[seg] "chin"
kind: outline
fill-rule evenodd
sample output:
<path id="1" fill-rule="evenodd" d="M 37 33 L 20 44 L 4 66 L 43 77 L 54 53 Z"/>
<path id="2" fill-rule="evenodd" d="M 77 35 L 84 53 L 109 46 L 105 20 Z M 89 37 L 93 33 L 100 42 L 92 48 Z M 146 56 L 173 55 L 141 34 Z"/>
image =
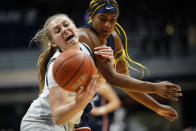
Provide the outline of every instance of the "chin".
<path id="1" fill-rule="evenodd" d="M 72 44 L 70 48 L 73 49 L 79 49 L 80 47 L 79 46 L 79 42 L 76 42 L 72 43 Z"/>
<path id="2" fill-rule="evenodd" d="M 107 37 L 108 38 L 109 37 L 111 33 L 105 33 L 104 32 L 103 37 Z"/>

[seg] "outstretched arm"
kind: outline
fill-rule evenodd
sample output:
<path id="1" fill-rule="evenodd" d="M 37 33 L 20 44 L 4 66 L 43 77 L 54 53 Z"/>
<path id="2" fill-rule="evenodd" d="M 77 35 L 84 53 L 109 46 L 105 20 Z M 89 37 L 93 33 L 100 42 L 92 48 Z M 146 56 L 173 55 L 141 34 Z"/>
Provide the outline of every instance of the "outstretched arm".
<path id="1" fill-rule="evenodd" d="M 131 91 L 136 92 L 151 93 L 155 93 L 159 95 L 168 99 L 175 100 L 177 96 L 181 96 L 182 94 L 177 92 L 181 91 L 181 88 L 177 85 L 167 82 L 155 83 L 144 81 L 138 80 L 134 78 L 121 74 L 115 71 L 114 67 L 111 61 L 106 58 L 103 57 L 95 54 L 96 66 L 97 67 L 99 71 L 103 76 L 112 86 L 117 87 Z M 84 42 L 90 46 L 91 50 L 95 51 L 94 50 L 94 48 L 99 46 L 103 44 L 100 43 L 102 43 L 95 33 L 87 29 L 82 29 L 81 31 L 80 29 L 79 37 L 81 42 Z M 115 43 L 119 43 L 121 42 L 120 37 L 117 42 L 115 38 Z M 121 45 L 118 47 L 121 47 L 122 44 L 118 44 Z"/>
<path id="2" fill-rule="evenodd" d="M 151 83 L 153 82 L 142 81 L 116 72 L 113 66 L 108 60 L 96 55 L 95 54 L 96 61 L 96 65 L 98 69 L 104 77 L 109 83 L 115 87 L 119 87 L 119 88 L 128 90 L 129 91 L 136 92 L 151 93 L 155 93 L 161 96 L 171 100 L 177 100 L 176 96 L 177 97 L 182 95 L 183 94 L 177 92 L 181 91 L 181 88 L 179 86 L 172 83 L 167 82 Z"/>
<path id="3" fill-rule="evenodd" d="M 165 105 L 161 104 L 149 95 L 145 93 L 132 92 L 130 91 L 124 90 L 128 95 L 134 99 L 148 108 L 152 110 L 158 114 L 164 117 L 170 121 L 174 121 L 174 120 L 178 119 L 178 115 L 176 111 L 172 107 Z"/>

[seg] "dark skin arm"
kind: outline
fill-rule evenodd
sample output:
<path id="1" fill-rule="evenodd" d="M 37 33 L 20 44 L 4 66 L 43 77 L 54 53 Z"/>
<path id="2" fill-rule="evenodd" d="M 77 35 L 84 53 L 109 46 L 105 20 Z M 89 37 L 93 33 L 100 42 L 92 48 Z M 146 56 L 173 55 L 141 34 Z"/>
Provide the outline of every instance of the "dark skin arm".
<path id="1" fill-rule="evenodd" d="M 140 90 L 141 92 L 130 91 L 127 87 L 128 84 L 130 89 L 132 87 L 134 86 L 138 88 L 140 88 L 142 84 L 143 86 L 148 85 L 148 83 L 143 83 L 141 82 L 136 80 L 136 84 L 135 82 L 134 84 L 135 79 L 129 77 L 128 79 L 125 75 L 121 75 L 118 73 L 125 74 L 126 74 L 127 70 L 124 61 L 119 61 L 117 64 L 117 73 L 114 69 L 113 66 L 108 60 L 103 58 L 103 57 L 95 55 L 96 60 L 96 64 L 98 69 L 106 79 L 108 81 L 112 84 L 116 86 L 116 87 L 120 86 L 120 88 L 124 90 L 128 95 L 136 100 L 140 103 L 144 105 L 150 109 L 154 111 L 158 114 L 163 116 L 169 120 L 170 121 L 172 121 L 178 118 L 177 112 L 171 107 L 170 106 L 162 105 L 152 98 L 152 97 L 145 93 L 140 93 L 143 91 L 141 90 Z M 85 28 L 81 29 L 80 30 L 79 36 L 80 42 L 84 42 L 88 44 L 93 51 L 95 47 L 97 47 L 103 45 L 103 44 L 99 39 L 96 34 L 89 29 Z M 115 42 L 115 46 L 116 48 L 115 52 L 116 52 L 121 49 L 121 45 L 122 44 L 118 36 L 115 36 L 114 32 L 113 34 Z M 169 99 L 176 100 L 176 98 L 174 97 L 166 97 Z M 162 85 L 160 83 L 159 86 L 161 86 Z M 164 83 L 162 86 L 165 86 Z M 116 79 L 116 75 L 118 76 Z M 121 43 L 120 44 L 116 44 L 119 43 Z M 137 83 L 138 81 L 139 83 L 139 84 Z M 130 83 L 131 82 L 132 82 L 134 83 Z"/>
<path id="2" fill-rule="evenodd" d="M 162 105 L 155 100 L 150 96 L 147 94 L 141 92 L 146 92 L 144 91 L 146 90 L 142 88 L 146 86 L 147 87 L 152 86 L 152 83 L 144 82 L 135 79 L 122 74 L 126 74 L 127 70 L 123 61 L 120 61 L 117 65 L 117 71 L 119 72 L 116 72 L 113 66 L 110 61 L 107 60 L 100 56 L 95 55 L 96 63 L 96 65 L 98 69 L 108 82 L 115 86 L 120 88 L 124 90 L 128 95 L 136 100 L 150 109 L 154 111 L 158 114 L 163 116 L 170 121 L 172 121 L 178 118 L 177 112 L 171 107 L 170 106 Z M 99 46 L 104 45 L 99 39 L 96 34 L 89 29 L 83 28 L 84 29 L 80 29 L 79 38 L 80 42 L 84 42 L 89 45 L 94 52 L 94 48 Z M 121 43 L 122 44 L 118 36 L 117 36 L 113 33 L 115 44 L 116 49 L 115 52 L 121 49 Z M 166 98 L 170 99 L 175 100 L 177 98 L 166 95 L 169 96 Z M 131 91 L 130 88 L 135 88 Z M 154 91 L 150 92 L 152 91 L 146 91 L 151 93 Z M 162 86 L 165 86 L 164 83 Z M 120 44 L 116 44 L 116 43 L 120 43 Z M 161 86 L 161 84 L 157 85 Z M 137 91 L 139 92 L 135 92 L 135 90 Z M 157 88 L 156 85 L 155 88 Z"/>
<path id="3" fill-rule="evenodd" d="M 143 92 L 153 93 L 154 92 L 153 90 L 155 89 L 151 88 L 145 88 L 145 86 L 141 86 L 146 84 L 148 84 L 143 82 L 119 73 L 115 71 L 115 70 L 112 63 L 107 59 L 106 59 L 99 55 L 95 55 L 96 63 L 96 67 L 97 67 L 99 71 L 107 81 L 113 85 L 122 89 L 126 89 L 134 91 Z M 85 29 L 80 29 L 79 37 L 79 41 L 88 44 L 93 51 L 94 51 L 94 48 L 102 45 L 99 39 L 96 34 L 89 29 L 83 28 Z M 129 88 L 127 88 L 127 85 L 129 85 Z"/>
<path id="4" fill-rule="evenodd" d="M 175 100 L 177 100 L 177 98 L 174 98 L 181 95 L 181 93 L 176 93 L 182 89 L 178 86 L 168 82 L 164 82 L 154 83 L 138 80 L 134 78 L 121 74 L 115 71 L 115 70 L 112 63 L 107 59 L 106 59 L 101 56 L 95 55 L 96 63 L 96 65 L 99 71 L 108 82 L 112 85 L 119 88 L 128 90 L 129 91 L 139 92 L 148 93 L 155 93 L 159 95 L 168 99 Z M 105 44 L 107 44 L 101 41 L 100 40 L 96 33 L 87 28 L 81 28 L 79 32 L 79 40 L 80 42 L 84 42 L 89 45 L 92 50 L 94 51 L 94 48 Z M 117 42 L 118 43 L 122 44 L 120 40 L 120 38 L 114 36 L 115 40 L 115 47 Z M 120 46 L 117 47 L 121 47 L 121 44 Z"/>
<path id="5" fill-rule="evenodd" d="M 127 94 L 134 99 L 145 106 L 154 111 L 158 114 L 164 117 L 170 121 L 173 121 L 178 118 L 178 115 L 176 111 L 171 106 L 163 105 L 158 102 L 152 97 L 146 93 L 135 92 L 129 91 L 125 89 L 125 90 L 123 89 L 126 93 Z M 122 60 L 118 62 L 116 66 L 117 66 L 116 68 L 119 73 L 127 75 L 128 70 L 126 66 L 125 67 L 125 62 Z M 115 53 L 116 52 L 121 49 L 121 45 L 119 44 L 115 44 L 116 49 Z M 119 42 L 118 39 L 117 35 L 116 37 L 113 38 L 118 42 L 115 43 Z M 120 55 L 120 53 L 116 55 L 117 57 L 117 59 Z"/>

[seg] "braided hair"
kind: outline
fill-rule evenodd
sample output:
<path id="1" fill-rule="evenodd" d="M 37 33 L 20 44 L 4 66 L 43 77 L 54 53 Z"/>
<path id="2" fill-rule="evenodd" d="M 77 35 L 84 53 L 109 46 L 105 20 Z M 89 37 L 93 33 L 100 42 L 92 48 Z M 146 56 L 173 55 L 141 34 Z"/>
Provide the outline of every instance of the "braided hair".
<path id="1" fill-rule="evenodd" d="M 139 63 L 134 61 L 129 57 L 127 49 L 127 38 L 126 33 L 122 27 L 121 26 L 121 25 L 116 22 L 116 23 L 113 30 L 118 34 L 121 39 L 121 40 L 123 44 L 121 48 L 122 49 L 117 52 L 116 52 L 114 56 L 115 60 L 115 70 L 118 61 L 122 60 L 126 63 L 127 75 L 129 75 L 128 70 L 128 68 L 130 68 L 136 71 L 141 73 L 142 74 L 141 77 L 142 79 L 144 76 L 145 70 L 148 71 L 150 71 L 146 67 Z M 88 22 L 92 22 L 92 19 L 93 17 L 100 8 L 108 4 L 109 4 L 116 8 L 115 9 L 117 15 L 118 17 L 120 13 L 118 3 L 117 4 L 116 0 L 92 0 L 90 3 L 88 10 L 90 21 Z M 140 67 L 142 69 L 140 70 L 139 70 L 133 67 L 128 63 L 130 62 Z M 117 58 L 117 54 L 121 54 L 121 56 Z"/>

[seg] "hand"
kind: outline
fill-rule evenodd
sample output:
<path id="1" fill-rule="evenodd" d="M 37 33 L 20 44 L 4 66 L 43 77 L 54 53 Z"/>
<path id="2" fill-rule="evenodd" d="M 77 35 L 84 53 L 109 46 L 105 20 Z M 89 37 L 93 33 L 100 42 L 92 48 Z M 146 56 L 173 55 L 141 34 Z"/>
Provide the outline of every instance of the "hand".
<path id="1" fill-rule="evenodd" d="M 79 107 L 84 108 L 85 108 L 88 103 L 89 103 L 96 93 L 99 86 L 98 85 L 97 81 L 98 75 L 96 74 L 95 76 L 94 74 L 87 86 L 86 88 L 85 86 L 85 88 L 81 86 L 79 90 L 77 91 L 77 95 L 76 102 L 78 103 Z"/>
<path id="2" fill-rule="evenodd" d="M 91 114 L 95 116 L 96 116 L 100 115 L 98 109 L 98 107 L 93 107 L 90 113 Z"/>
<path id="3" fill-rule="evenodd" d="M 95 47 L 94 50 L 94 54 L 99 55 L 111 61 L 113 65 L 114 63 L 114 58 L 113 49 L 112 51 L 111 47 L 107 46 L 98 46 L 100 47 Z"/>
<path id="4" fill-rule="evenodd" d="M 174 111 L 176 110 L 171 107 L 166 105 L 161 105 L 160 110 L 159 108 L 157 112 L 156 110 L 156 113 L 164 117 L 170 121 L 174 121 L 174 120 L 178 119 L 178 115 L 176 111 Z"/>
<path id="5" fill-rule="evenodd" d="M 180 93 L 181 89 L 181 87 L 177 85 L 167 81 L 165 81 L 161 82 L 155 83 L 156 87 L 157 85 L 156 90 L 157 88 L 156 93 L 157 94 L 162 97 L 166 98 L 170 100 L 177 101 L 178 99 L 176 97 L 182 96 L 182 93 Z"/>
<path id="6" fill-rule="evenodd" d="M 97 116 L 102 115 L 106 113 L 106 111 L 105 107 L 101 106 L 102 107 L 93 107 L 93 108 L 90 113 L 91 114 L 95 116 Z"/>

